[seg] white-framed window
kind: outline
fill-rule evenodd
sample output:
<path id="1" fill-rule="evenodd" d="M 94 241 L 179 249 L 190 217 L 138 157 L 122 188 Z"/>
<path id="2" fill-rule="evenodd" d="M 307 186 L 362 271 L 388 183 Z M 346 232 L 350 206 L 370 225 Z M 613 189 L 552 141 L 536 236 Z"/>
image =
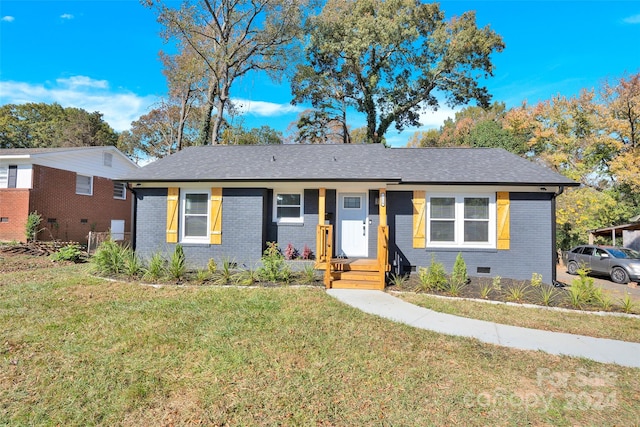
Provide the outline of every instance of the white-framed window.
<path id="1" fill-rule="evenodd" d="M 77 174 L 76 177 L 76 194 L 85 195 L 92 195 L 92 180 L 93 182 L 92 176 L 88 176 Z"/>
<path id="2" fill-rule="evenodd" d="M 427 246 L 436 247 L 459 247 L 496 248 L 496 211 L 495 194 L 460 194 L 456 195 L 438 194 L 428 196 L 427 207 Z"/>
<path id="3" fill-rule="evenodd" d="M 181 224 L 181 241 L 185 242 L 202 243 L 209 243 L 209 215 L 210 209 L 209 205 L 210 199 L 210 192 L 203 190 L 182 190 L 180 200 Z"/>
<path id="4" fill-rule="evenodd" d="M 17 165 L 9 165 L 8 167 L 7 184 L 7 188 L 16 188 L 17 186 L 17 173 L 18 169 Z"/>
<path id="5" fill-rule="evenodd" d="M 344 196 L 343 199 L 343 209 L 354 209 L 358 210 L 361 209 L 362 201 L 362 197 L 360 196 Z"/>
<path id="6" fill-rule="evenodd" d="M 274 192 L 274 217 L 277 222 L 282 223 L 302 223 L 304 220 L 304 199 L 303 192 Z"/>
<path id="7" fill-rule="evenodd" d="M 113 195 L 114 199 L 126 200 L 126 184 L 121 182 L 114 182 L 113 185 Z"/>

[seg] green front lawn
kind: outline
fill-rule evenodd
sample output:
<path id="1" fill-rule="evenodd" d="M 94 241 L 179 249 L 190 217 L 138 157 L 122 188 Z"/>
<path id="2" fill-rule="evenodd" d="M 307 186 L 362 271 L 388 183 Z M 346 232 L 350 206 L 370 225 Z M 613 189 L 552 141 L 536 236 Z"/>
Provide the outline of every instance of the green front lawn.
<path id="1" fill-rule="evenodd" d="M 640 370 L 533 352 L 516 351 L 412 328 L 359 312 L 332 299 L 320 288 L 153 287 L 97 279 L 87 274 L 87 266 L 73 265 L 51 268 L 48 264 L 0 274 L 0 425 L 438 425 L 634 425 L 640 417 Z"/>

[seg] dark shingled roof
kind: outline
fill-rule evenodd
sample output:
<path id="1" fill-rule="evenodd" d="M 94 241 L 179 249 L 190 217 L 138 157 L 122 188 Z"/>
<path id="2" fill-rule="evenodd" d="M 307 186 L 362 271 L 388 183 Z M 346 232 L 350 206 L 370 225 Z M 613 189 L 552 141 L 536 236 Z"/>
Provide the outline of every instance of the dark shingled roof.
<path id="1" fill-rule="evenodd" d="M 190 147 L 145 166 L 122 179 L 126 181 L 353 181 L 378 181 L 435 184 L 577 185 L 575 182 L 542 166 L 533 163 L 501 149 L 483 148 L 415 148 L 389 149 L 379 144 L 363 145 L 272 145 L 250 146 L 212 146 Z"/>

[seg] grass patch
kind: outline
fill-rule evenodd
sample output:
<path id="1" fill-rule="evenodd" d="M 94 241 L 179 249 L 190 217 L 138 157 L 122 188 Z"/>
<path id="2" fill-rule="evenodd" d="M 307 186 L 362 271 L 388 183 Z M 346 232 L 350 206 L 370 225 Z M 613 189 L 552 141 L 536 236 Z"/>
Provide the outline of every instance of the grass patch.
<path id="1" fill-rule="evenodd" d="M 443 313 L 516 326 L 604 338 L 634 342 L 640 342 L 640 319 L 611 316 L 602 316 L 581 312 L 572 313 L 523 307 L 519 307 L 462 300 L 443 299 L 423 294 L 395 293 L 394 295 L 408 302 Z"/>
<path id="2" fill-rule="evenodd" d="M 67 265 L 2 274 L 0 285 L 0 425 L 423 425 L 427 423 L 435 425 L 634 425 L 639 415 L 637 392 L 640 386 L 639 370 L 534 352 L 518 351 L 416 329 L 368 315 L 339 303 L 319 288 L 152 287 L 99 280 L 88 275 L 86 265 Z M 582 380 L 585 376 L 605 381 L 588 383 Z"/>

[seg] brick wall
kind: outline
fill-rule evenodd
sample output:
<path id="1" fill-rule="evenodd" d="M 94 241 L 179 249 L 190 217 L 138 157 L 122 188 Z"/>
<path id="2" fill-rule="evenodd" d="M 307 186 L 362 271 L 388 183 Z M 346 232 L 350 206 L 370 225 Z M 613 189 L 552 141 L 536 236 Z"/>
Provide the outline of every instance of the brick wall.
<path id="1" fill-rule="evenodd" d="M 125 232 L 131 232 L 131 212 L 132 194 L 127 192 L 127 200 L 113 199 L 113 180 L 93 176 L 93 192 L 92 196 L 76 194 L 76 173 L 42 166 L 34 165 L 33 174 L 33 188 L 30 194 L 30 211 L 37 211 L 44 217 L 41 226 L 46 229 L 38 234 L 38 240 L 45 240 L 58 239 L 64 241 L 76 241 L 82 243 L 86 243 L 89 231 L 105 232 L 111 228 L 111 220 L 125 220 Z"/>
<path id="2" fill-rule="evenodd" d="M 25 232 L 26 222 L 29 211 L 29 189 L 12 189 L 0 189 L 0 241 L 25 241 Z"/>

